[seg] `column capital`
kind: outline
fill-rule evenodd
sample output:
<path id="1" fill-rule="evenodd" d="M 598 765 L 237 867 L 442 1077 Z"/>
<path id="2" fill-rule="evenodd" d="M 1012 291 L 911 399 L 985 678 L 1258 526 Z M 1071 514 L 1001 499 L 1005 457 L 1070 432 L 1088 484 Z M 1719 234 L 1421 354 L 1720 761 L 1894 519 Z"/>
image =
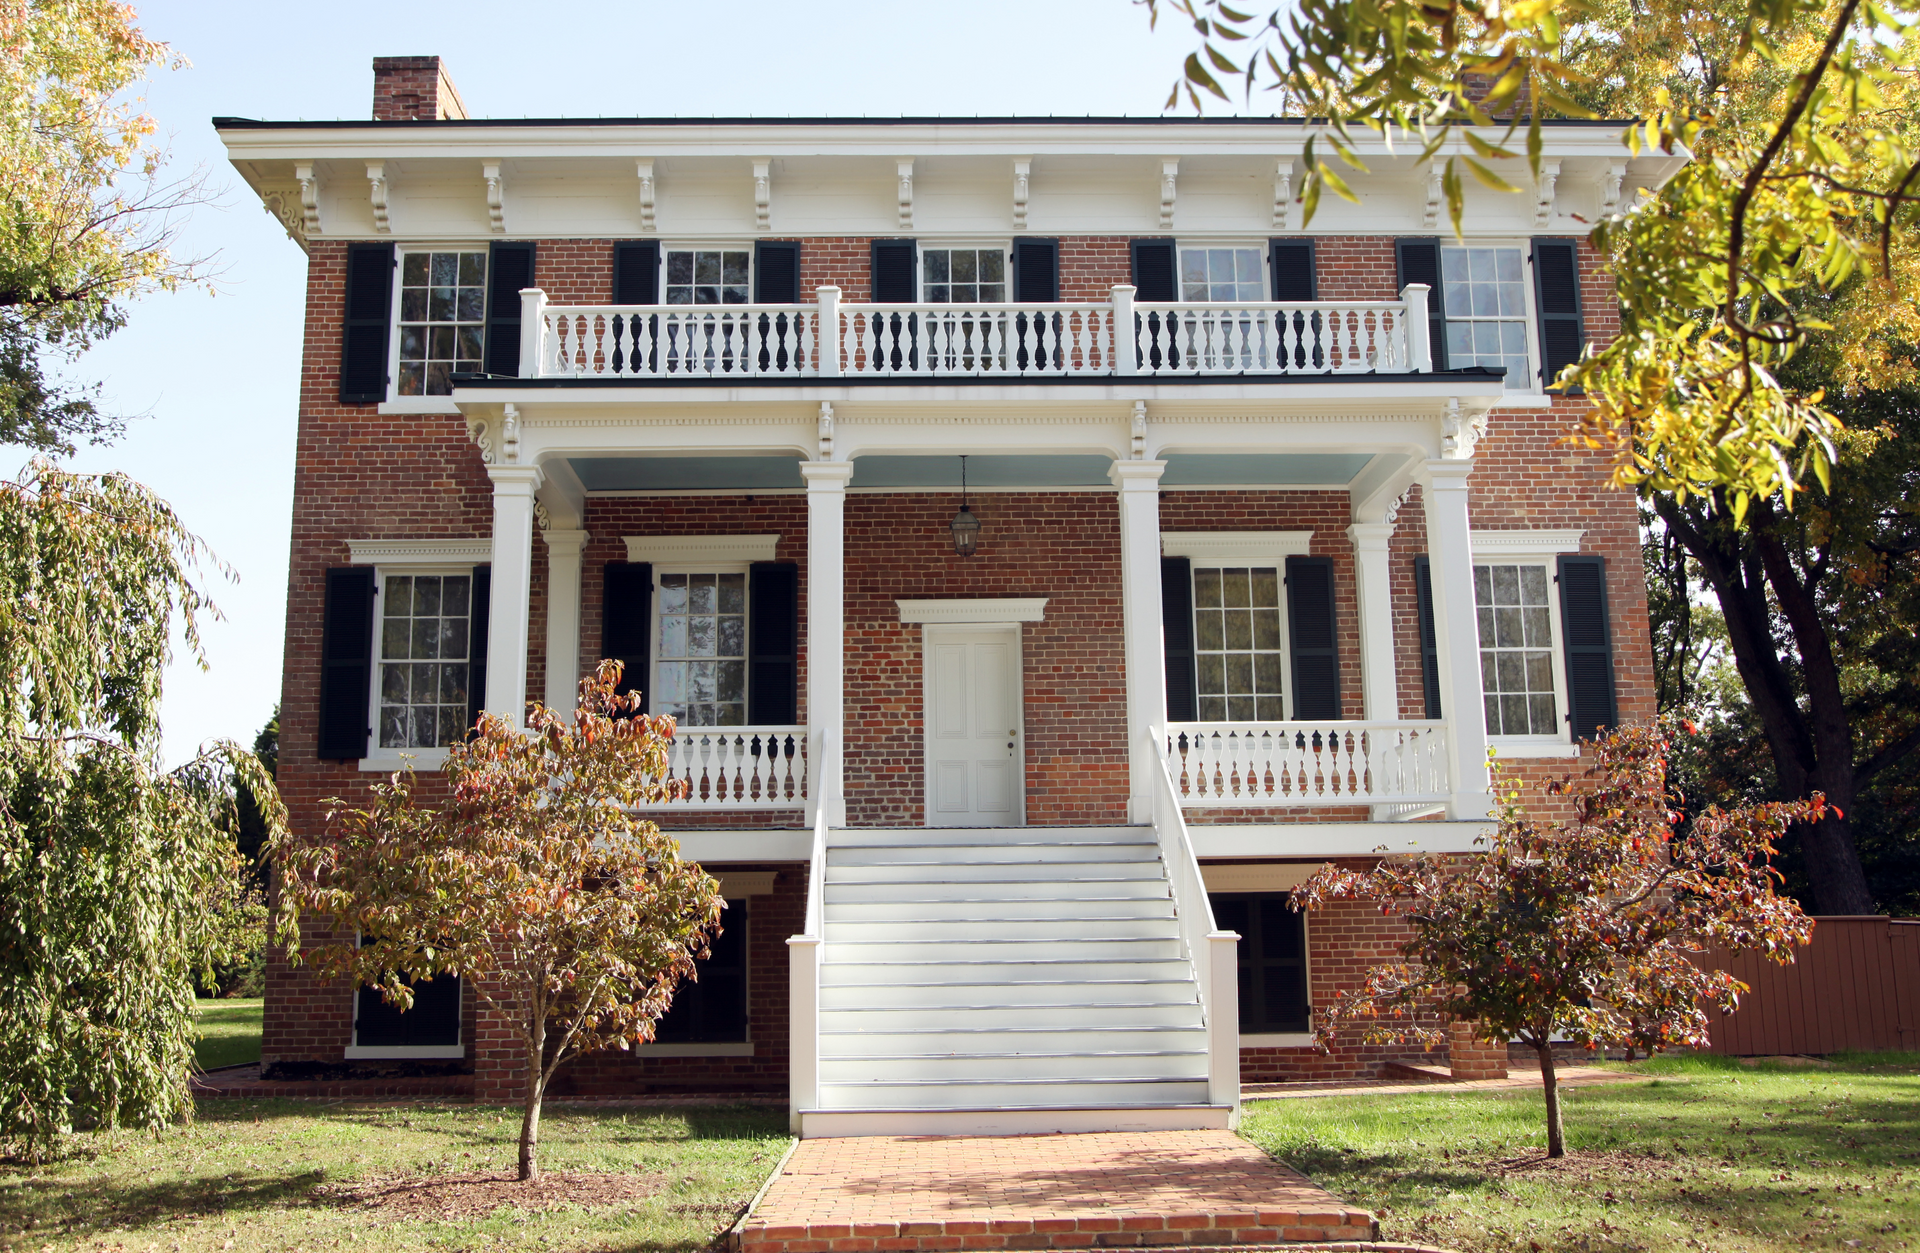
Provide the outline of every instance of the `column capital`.
<path id="1" fill-rule="evenodd" d="M 1467 480 L 1474 467 L 1474 459 L 1430 459 L 1425 463 L 1424 472 L 1421 476 L 1421 482 L 1430 490 L 1466 490 Z"/>
<path id="2" fill-rule="evenodd" d="M 584 530 L 552 528 L 539 533 L 549 551 L 557 554 L 578 553 L 591 538 L 590 533 Z"/>
<path id="3" fill-rule="evenodd" d="M 1109 473 L 1110 480 L 1123 491 L 1139 491 L 1156 490 L 1167 465 L 1165 460 L 1117 460 L 1112 463 Z"/>
<path id="4" fill-rule="evenodd" d="M 1392 523 L 1381 522 L 1379 523 L 1351 523 L 1346 530 L 1347 536 L 1356 549 L 1371 552 L 1386 552 L 1396 525 Z"/>
<path id="5" fill-rule="evenodd" d="M 544 481 L 545 476 L 538 466 L 526 465 L 488 465 L 487 470 L 496 496 L 525 496 L 531 498 Z"/>
<path id="6" fill-rule="evenodd" d="M 799 464 L 799 469 L 809 491 L 843 491 L 855 470 L 851 462 L 813 461 L 804 461 Z"/>

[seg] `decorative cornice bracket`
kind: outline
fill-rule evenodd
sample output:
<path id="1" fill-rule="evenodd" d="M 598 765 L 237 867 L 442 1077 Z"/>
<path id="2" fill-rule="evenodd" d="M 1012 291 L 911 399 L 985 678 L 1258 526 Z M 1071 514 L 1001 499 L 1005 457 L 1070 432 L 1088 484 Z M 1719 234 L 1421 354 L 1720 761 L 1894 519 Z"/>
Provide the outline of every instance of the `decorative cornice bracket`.
<path id="1" fill-rule="evenodd" d="M 1173 225 L 1177 191 L 1177 179 L 1180 161 L 1176 158 L 1164 158 L 1161 163 L 1160 198 L 1160 230 L 1171 230 Z"/>
<path id="2" fill-rule="evenodd" d="M 1013 228 L 1017 230 L 1026 230 L 1030 187 L 1031 157 L 1014 158 L 1013 219 Z"/>
<path id="3" fill-rule="evenodd" d="M 914 158 L 897 158 L 896 163 L 897 181 L 898 227 L 903 230 L 913 229 L 914 197 L 913 182 Z"/>
<path id="4" fill-rule="evenodd" d="M 639 187 L 638 196 L 642 231 L 649 233 L 655 231 L 656 188 L 653 158 L 641 158 L 636 160 L 636 169 Z"/>
<path id="5" fill-rule="evenodd" d="M 485 185 L 491 232 L 497 235 L 506 233 L 504 214 L 504 186 L 501 174 L 501 161 L 494 159 L 482 162 L 482 174 Z"/>
<path id="6" fill-rule="evenodd" d="M 1276 166 L 1272 220 L 1272 229 L 1289 230 L 1290 210 L 1293 197 L 1292 188 L 1296 163 L 1293 157 L 1280 158 Z"/>
<path id="7" fill-rule="evenodd" d="M 376 231 L 384 234 L 391 233 L 388 205 L 389 186 L 385 175 L 384 162 L 367 162 L 366 167 L 370 188 L 370 199 Z"/>
<path id="8" fill-rule="evenodd" d="M 763 231 L 770 230 L 770 180 L 771 158 L 757 158 L 752 161 L 753 170 L 756 229 Z"/>

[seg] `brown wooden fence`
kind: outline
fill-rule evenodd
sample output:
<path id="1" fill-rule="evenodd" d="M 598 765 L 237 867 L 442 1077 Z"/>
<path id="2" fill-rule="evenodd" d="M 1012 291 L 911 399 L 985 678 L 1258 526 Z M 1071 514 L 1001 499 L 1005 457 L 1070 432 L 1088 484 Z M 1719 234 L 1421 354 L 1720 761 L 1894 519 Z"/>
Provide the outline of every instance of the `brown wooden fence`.
<path id="1" fill-rule="evenodd" d="M 1714 963 L 1751 986 L 1735 1014 L 1723 1016 L 1710 1010 L 1713 1052 L 1741 1056 L 1832 1053 L 1841 1051 L 1920 1050 L 1920 920 L 1896 920 L 1875 916 L 1817 917 L 1811 945 L 1798 950 L 1793 966 L 1777 966 L 1754 953 L 1714 954 Z"/>

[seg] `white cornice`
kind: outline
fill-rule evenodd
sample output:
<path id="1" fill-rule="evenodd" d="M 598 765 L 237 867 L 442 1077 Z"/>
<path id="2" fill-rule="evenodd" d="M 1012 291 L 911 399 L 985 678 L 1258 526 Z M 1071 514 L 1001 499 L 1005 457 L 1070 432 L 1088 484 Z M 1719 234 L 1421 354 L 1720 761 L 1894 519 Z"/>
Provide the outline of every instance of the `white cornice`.
<path id="1" fill-rule="evenodd" d="M 375 565 L 426 564 L 467 565 L 489 563 L 492 557 L 492 540 L 487 538 L 466 539 L 356 539 L 348 541 L 351 564 Z"/>
<path id="2" fill-rule="evenodd" d="M 1167 557 L 1267 559 L 1306 554 L 1310 548 L 1313 531 L 1182 532 L 1163 532 L 1161 536 L 1162 554 Z"/>
<path id="3" fill-rule="evenodd" d="M 780 534 L 721 536 L 656 537 L 624 536 L 628 561 L 662 564 L 676 564 L 706 561 L 733 563 L 774 561 Z"/>
<path id="4" fill-rule="evenodd" d="M 896 600 L 902 624 L 1002 623 L 1042 621 L 1048 597 L 1034 598 L 1004 598 Z"/>
<path id="5" fill-rule="evenodd" d="M 1474 530 L 1470 532 L 1470 542 L 1474 555 L 1505 554 L 1578 553 L 1585 530 L 1577 528 L 1555 529 L 1528 529 Z"/>

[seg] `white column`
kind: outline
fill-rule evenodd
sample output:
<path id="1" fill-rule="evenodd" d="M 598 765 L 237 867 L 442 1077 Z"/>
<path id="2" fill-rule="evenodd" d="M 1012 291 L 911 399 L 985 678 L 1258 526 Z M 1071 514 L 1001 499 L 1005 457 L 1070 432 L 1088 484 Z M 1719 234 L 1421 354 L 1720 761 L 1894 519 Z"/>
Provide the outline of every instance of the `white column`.
<path id="1" fill-rule="evenodd" d="M 526 680 L 535 492 L 543 477 L 537 466 L 488 466 L 494 489 L 488 652 L 484 709 L 523 726 L 526 708 Z"/>
<path id="2" fill-rule="evenodd" d="M 580 663 L 580 613 L 583 547 L 590 537 L 586 531 L 554 528 L 542 533 L 548 550 L 548 599 L 544 703 L 551 709 L 568 715 L 576 709 Z"/>
<path id="3" fill-rule="evenodd" d="M 1153 822 L 1153 772 L 1159 768 L 1145 730 L 1167 721 L 1162 618 L 1159 482 L 1167 463 L 1163 460 L 1115 461 L 1109 475 L 1119 489 L 1122 569 L 1122 615 L 1126 687 L 1127 740 L 1129 747 L 1129 821 L 1138 825 Z"/>
<path id="4" fill-rule="evenodd" d="M 807 484 L 808 516 L 807 680 L 809 725 L 812 732 L 828 734 L 842 744 L 842 752 L 833 756 L 834 761 L 844 761 L 844 640 L 845 616 L 844 553 L 844 490 L 854 470 L 850 462 L 803 462 L 799 468 Z M 824 794 L 832 799 L 828 815 L 829 826 L 845 826 L 844 768 L 833 779 L 822 779 Z"/>
<path id="5" fill-rule="evenodd" d="M 1443 716 L 1447 722 L 1453 781 L 1450 816 L 1458 820 L 1479 820 L 1491 813 L 1490 777 L 1486 759 L 1487 742 L 1481 681 L 1468 500 L 1469 477 L 1474 464 L 1469 460 L 1428 461 L 1424 483 L 1424 500 Z"/>
<path id="6" fill-rule="evenodd" d="M 1365 719 L 1372 721 L 1396 721 L 1400 717 L 1397 688 L 1397 671 L 1394 644 L 1389 547 L 1393 523 L 1356 523 L 1346 528 L 1354 553 L 1359 620 Z"/>

